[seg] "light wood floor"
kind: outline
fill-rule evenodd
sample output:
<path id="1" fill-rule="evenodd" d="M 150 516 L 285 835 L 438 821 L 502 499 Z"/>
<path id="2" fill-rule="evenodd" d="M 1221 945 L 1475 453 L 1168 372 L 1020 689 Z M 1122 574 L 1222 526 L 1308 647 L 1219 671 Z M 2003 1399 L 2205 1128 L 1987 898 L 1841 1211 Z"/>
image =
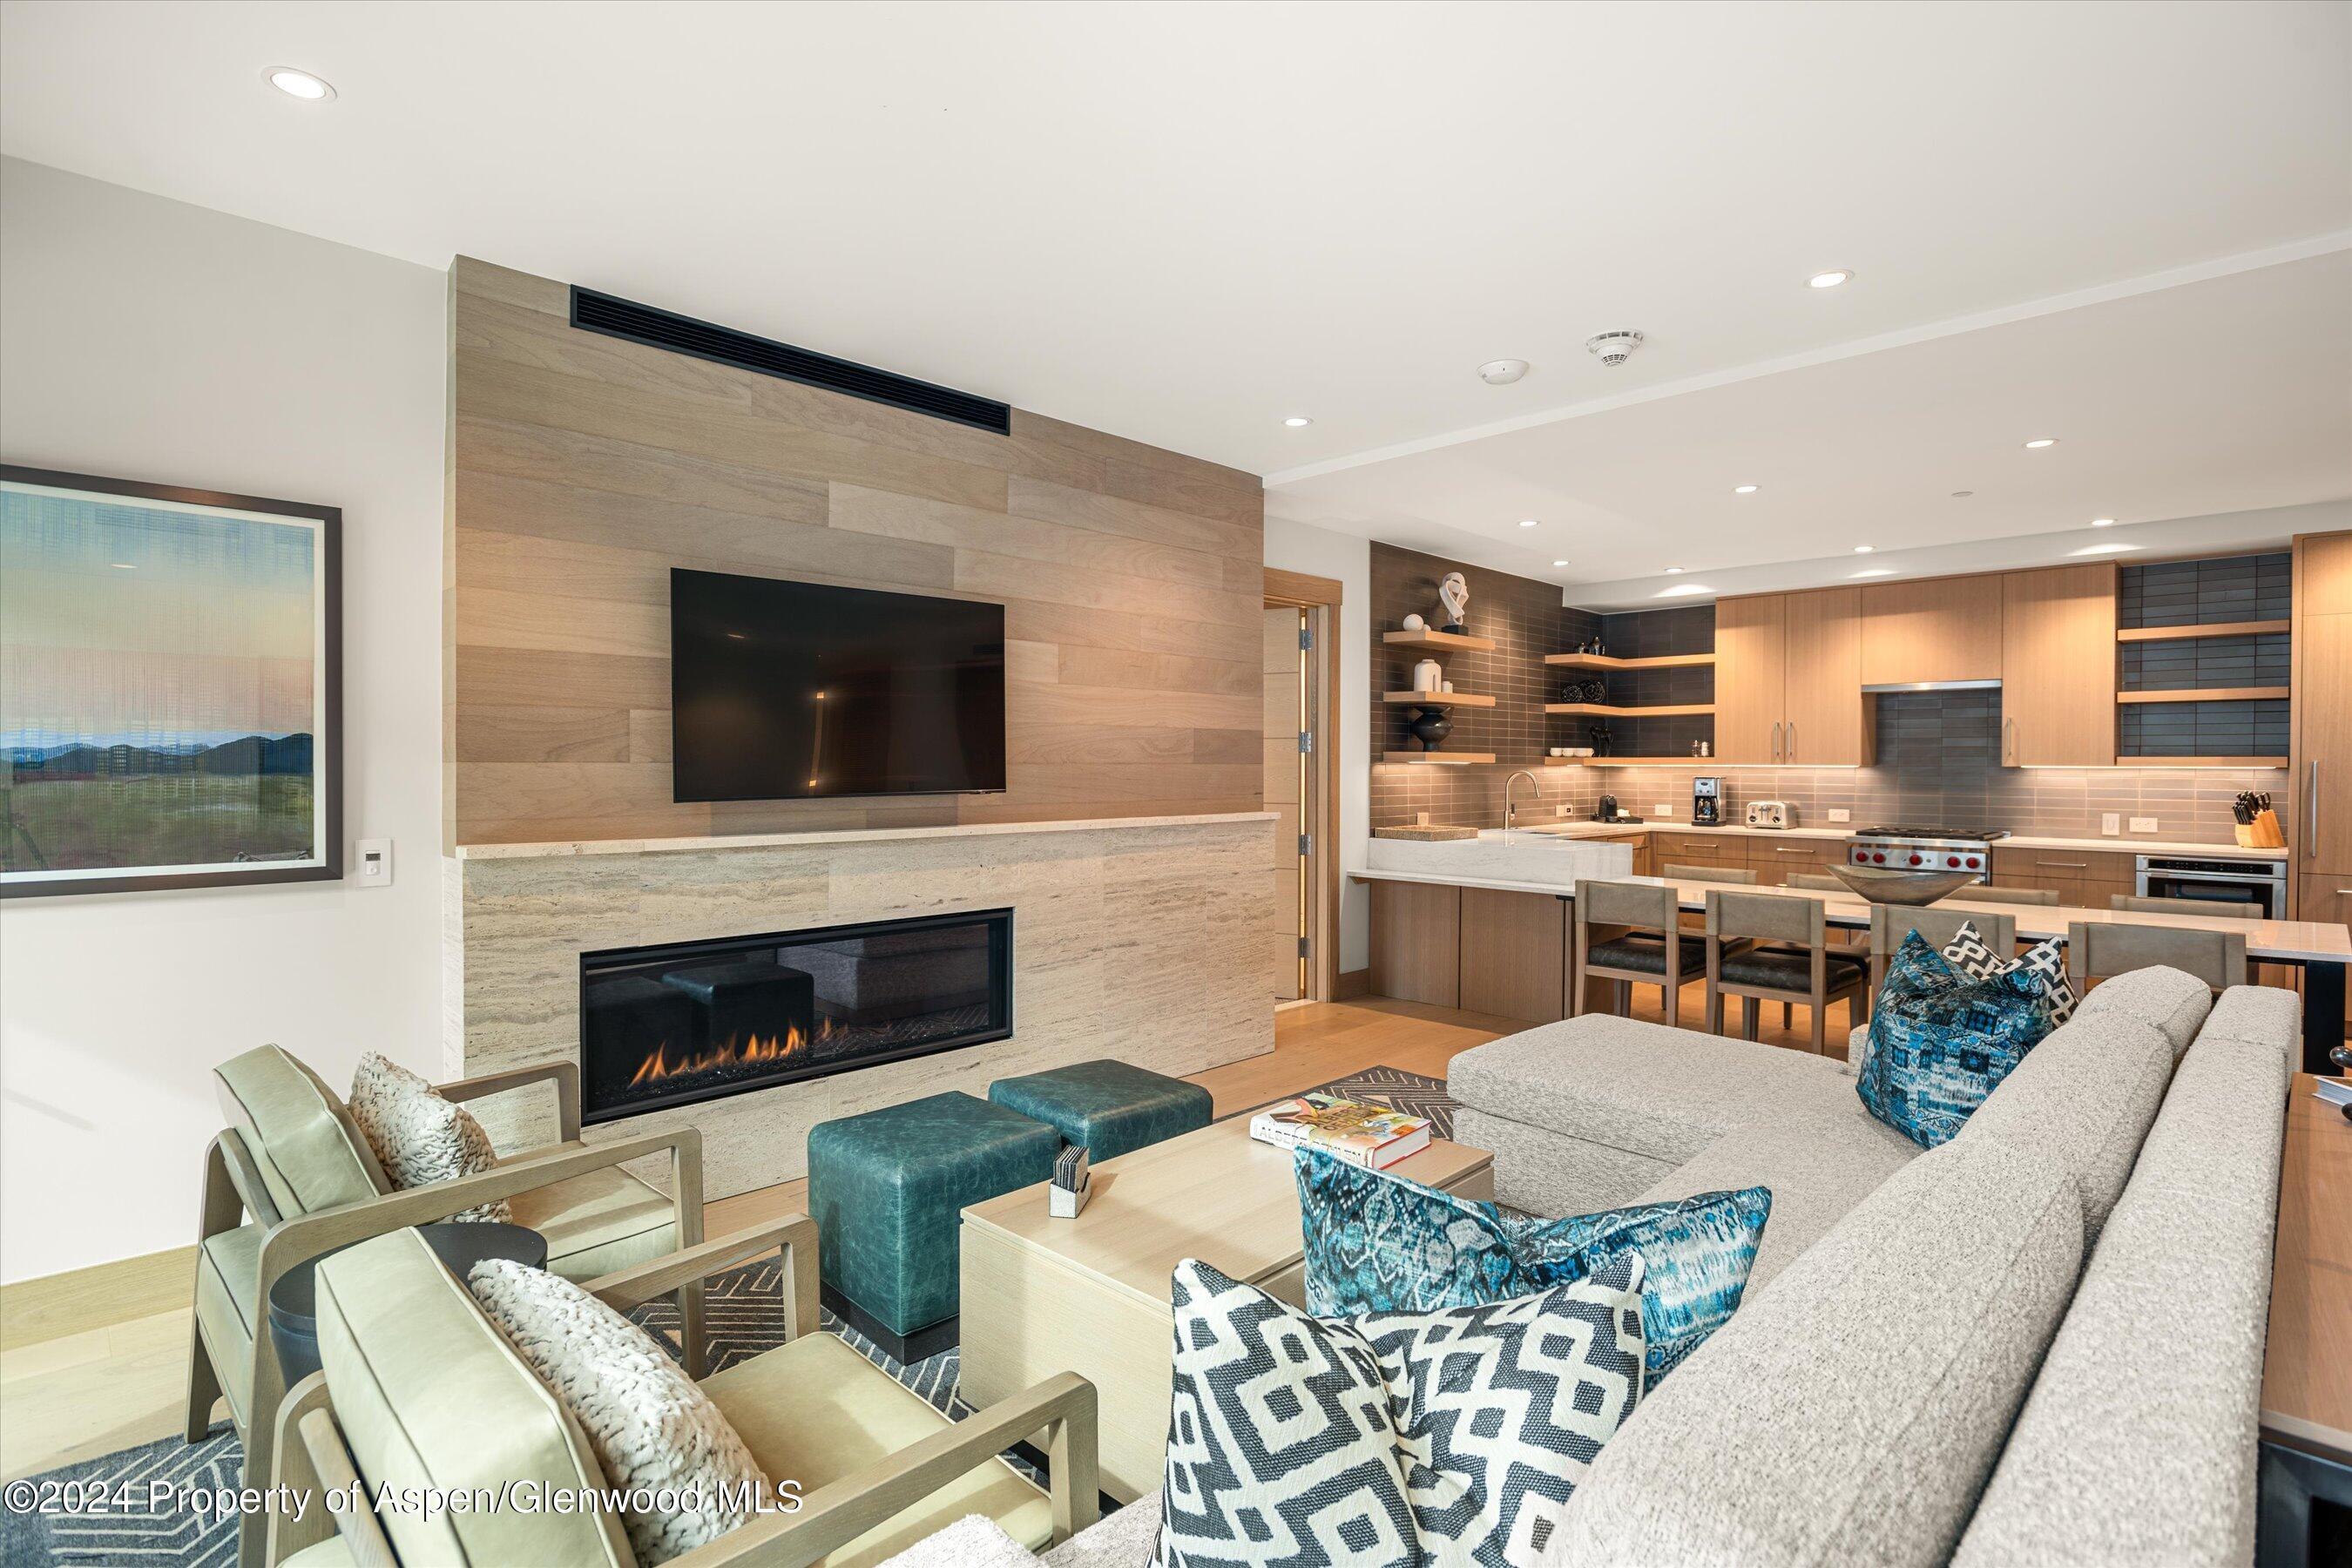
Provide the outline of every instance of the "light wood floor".
<path id="1" fill-rule="evenodd" d="M 89 1327 L 13 1321 L 0 1354 L 0 1478 L 16 1479 L 167 1436 L 178 1430 L 190 1330 L 190 1310 L 183 1305 Z M 1519 1021 L 1381 998 L 1309 1005 L 1283 1008 L 1277 1015 L 1275 1052 L 1196 1075 L 1212 1090 L 1219 1116 L 1251 1108 L 1368 1067 L 1387 1066 L 1442 1078 L 1455 1053 L 1528 1026 Z M 708 1204 L 707 1234 L 718 1236 L 802 1210 L 805 1182 L 796 1181 Z M 1801 1009 L 1793 1032 L 1778 1028 L 1778 1008 L 1767 1008 L 1763 1040 L 1794 1048 L 1807 1048 Z M 1633 1016 L 1658 1020 L 1657 992 L 1636 988 Z M 1703 986 L 1693 985 L 1680 999 L 1685 1020 L 1703 1017 Z M 1844 1017 L 1833 1007 L 1830 1037 L 1843 1040 Z"/>

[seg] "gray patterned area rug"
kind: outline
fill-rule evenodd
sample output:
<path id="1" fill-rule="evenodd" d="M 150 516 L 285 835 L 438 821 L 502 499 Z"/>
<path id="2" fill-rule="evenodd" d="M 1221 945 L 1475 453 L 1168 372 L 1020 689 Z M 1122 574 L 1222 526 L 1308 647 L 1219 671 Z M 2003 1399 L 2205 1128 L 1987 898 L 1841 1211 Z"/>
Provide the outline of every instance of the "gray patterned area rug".
<path id="1" fill-rule="evenodd" d="M 236 1522 L 181 1510 L 149 1515 L 135 1503 L 128 1510 L 88 1508 L 72 1512 L 0 1510 L 0 1564 L 7 1568 L 112 1568 L 133 1563 L 147 1568 L 227 1568 L 237 1560 Z M 29 1478 L 37 1489 L 51 1483 L 79 1483 L 47 1489 L 144 1500 L 152 1485 L 225 1490 L 243 1485 L 243 1452 L 232 1430 L 223 1422 L 205 1441 L 191 1446 L 173 1436 Z M 706 1319 L 713 1371 L 723 1370 L 782 1343 L 781 1260 L 772 1257 L 714 1277 L 707 1291 Z M 1307 1089 L 1382 1105 L 1430 1119 L 1438 1136 L 1451 1136 L 1454 1107 L 1441 1080 L 1391 1068 L 1377 1067 Z M 823 1325 L 939 1410 L 959 1420 L 971 1411 L 957 1394 L 960 1352 L 952 1348 L 910 1365 L 897 1362 L 872 1342 L 826 1311 Z M 640 1309 L 631 1316 L 675 1346 L 676 1308 L 665 1300 Z M 1006 1458 L 1036 1479 L 1036 1473 L 1018 1454 Z"/>

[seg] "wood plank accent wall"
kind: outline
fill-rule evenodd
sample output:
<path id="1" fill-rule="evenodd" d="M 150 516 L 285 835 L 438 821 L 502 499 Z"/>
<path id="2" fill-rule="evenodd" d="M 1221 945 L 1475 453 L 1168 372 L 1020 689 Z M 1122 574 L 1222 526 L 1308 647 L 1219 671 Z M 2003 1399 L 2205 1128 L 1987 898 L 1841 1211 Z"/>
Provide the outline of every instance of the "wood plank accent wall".
<path id="1" fill-rule="evenodd" d="M 1261 803 L 1262 486 L 1255 476 L 1016 410 L 1008 437 L 570 328 L 565 285 L 460 257 L 451 269 L 448 510 L 445 542 L 445 846 L 1256 810 Z M 667 576 L 672 565 L 1003 602 L 1007 618 L 1008 789 L 1003 794 L 820 802 L 682 804 L 671 800 Z"/>

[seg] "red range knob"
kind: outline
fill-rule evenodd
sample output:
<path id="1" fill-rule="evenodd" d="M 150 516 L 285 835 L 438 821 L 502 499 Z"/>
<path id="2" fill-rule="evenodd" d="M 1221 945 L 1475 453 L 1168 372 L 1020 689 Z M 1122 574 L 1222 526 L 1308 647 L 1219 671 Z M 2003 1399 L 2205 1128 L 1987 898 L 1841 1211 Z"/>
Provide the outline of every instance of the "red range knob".
<path id="1" fill-rule="evenodd" d="M 1922 858 L 1918 854 L 1914 854 L 1909 857 L 1909 864 L 1916 866 L 1922 864 Z"/>
<path id="2" fill-rule="evenodd" d="M 1958 857 L 1947 857 L 1947 867 L 1957 868 L 1961 865 Z"/>
<path id="3" fill-rule="evenodd" d="M 1872 858 L 1874 863 L 1884 864 L 1886 858 L 1883 852 L 1874 853 Z"/>
<path id="4" fill-rule="evenodd" d="M 1974 869 L 1979 868 L 1979 858 L 1971 856 L 1967 858 L 1966 865 L 1967 868 Z"/>

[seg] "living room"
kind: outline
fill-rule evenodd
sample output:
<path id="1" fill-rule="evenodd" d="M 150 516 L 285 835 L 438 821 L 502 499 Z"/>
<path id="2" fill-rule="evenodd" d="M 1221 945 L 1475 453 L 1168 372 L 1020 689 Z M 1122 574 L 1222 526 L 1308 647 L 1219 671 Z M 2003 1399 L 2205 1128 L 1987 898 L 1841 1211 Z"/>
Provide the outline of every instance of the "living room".
<path id="1" fill-rule="evenodd" d="M 0 5 L 0 1455 L 7 1563 L 2328 1563 L 2352 1560 L 2352 5 Z"/>

